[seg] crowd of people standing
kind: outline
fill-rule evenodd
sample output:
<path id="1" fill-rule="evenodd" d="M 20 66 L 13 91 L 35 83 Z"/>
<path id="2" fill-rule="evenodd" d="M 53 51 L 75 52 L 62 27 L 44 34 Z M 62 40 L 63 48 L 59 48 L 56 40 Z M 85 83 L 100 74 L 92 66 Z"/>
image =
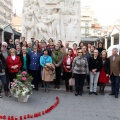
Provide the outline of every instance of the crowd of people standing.
<path id="1" fill-rule="evenodd" d="M 28 42 L 25 41 L 25 37 L 21 37 L 21 43 L 19 39 L 16 39 L 14 43 L 12 39 L 9 40 L 9 43 L 3 42 L 0 43 L 0 78 L 4 87 L 5 95 L 6 96 L 10 96 L 9 88 L 10 89 L 11 88 L 11 84 L 10 83 L 16 78 L 16 74 L 20 71 L 26 71 L 30 74 L 31 74 L 33 78 L 32 83 L 35 87 L 34 90 L 38 91 L 40 81 L 41 81 L 43 88 L 43 92 L 49 92 L 49 82 L 54 81 L 54 88 L 56 89 L 60 89 L 61 79 L 61 74 L 63 74 L 62 80 L 63 79 L 65 80 L 65 84 L 66 92 L 73 92 L 73 86 L 69 86 L 69 79 L 74 77 L 75 81 L 75 96 L 79 96 L 78 95 L 82 96 L 83 92 L 83 90 L 85 79 L 88 83 L 89 95 L 93 94 L 98 95 L 98 91 L 97 86 L 99 86 L 99 93 L 102 95 L 106 94 L 105 93 L 105 85 L 111 81 L 111 91 L 110 95 L 115 95 L 115 98 L 119 98 L 120 73 L 120 57 L 118 54 L 118 49 L 113 47 L 112 54 L 108 59 L 107 54 L 107 53 L 102 42 L 99 42 L 97 47 L 96 47 L 90 43 L 86 44 L 82 42 L 80 42 L 78 46 L 75 42 L 72 47 L 73 48 L 69 47 L 69 42 L 66 42 L 64 46 L 62 42 L 60 39 L 56 45 L 53 40 L 53 39 L 50 38 L 47 44 L 45 40 L 38 41 L 40 40 L 34 40 L 34 38 L 31 38 L 31 42 L 26 43 Z M 0 91 L 0 97 L 2 97 L 1 94 L 1 88 Z"/>

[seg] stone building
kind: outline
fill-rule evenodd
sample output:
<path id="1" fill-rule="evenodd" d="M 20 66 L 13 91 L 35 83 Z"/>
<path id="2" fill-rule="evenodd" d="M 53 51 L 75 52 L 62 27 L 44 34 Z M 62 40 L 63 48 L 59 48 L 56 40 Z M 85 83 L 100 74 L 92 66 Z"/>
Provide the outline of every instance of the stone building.
<path id="1" fill-rule="evenodd" d="M 11 22 L 12 15 L 13 11 L 12 13 L 13 4 L 13 1 L 11 0 L 0 0 L 0 23 L 3 24 L 10 24 Z"/>

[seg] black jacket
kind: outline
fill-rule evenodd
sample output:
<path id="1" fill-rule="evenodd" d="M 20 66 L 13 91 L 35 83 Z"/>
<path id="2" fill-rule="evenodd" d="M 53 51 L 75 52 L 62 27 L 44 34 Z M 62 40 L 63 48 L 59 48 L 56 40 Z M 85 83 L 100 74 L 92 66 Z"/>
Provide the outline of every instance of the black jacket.
<path id="1" fill-rule="evenodd" d="M 6 70 L 6 62 L 4 58 L 3 62 L 0 58 L 0 73 L 2 73 L 2 69 L 5 70 Z"/>
<path id="2" fill-rule="evenodd" d="M 108 58 L 107 57 L 104 63 L 105 64 L 102 64 L 106 73 L 106 74 L 110 74 L 110 59 Z"/>
<path id="3" fill-rule="evenodd" d="M 28 54 L 26 54 L 27 60 L 27 70 L 28 70 L 30 62 L 30 59 Z M 23 70 L 23 54 L 22 53 L 18 56 L 20 56 L 20 59 L 22 63 L 21 70 Z"/>
<path id="4" fill-rule="evenodd" d="M 89 62 L 89 70 L 92 71 L 92 69 L 97 69 L 96 72 L 99 72 L 101 70 L 102 66 L 102 59 L 99 57 L 96 58 L 98 59 L 94 59 L 94 57 L 90 57 Z"/>

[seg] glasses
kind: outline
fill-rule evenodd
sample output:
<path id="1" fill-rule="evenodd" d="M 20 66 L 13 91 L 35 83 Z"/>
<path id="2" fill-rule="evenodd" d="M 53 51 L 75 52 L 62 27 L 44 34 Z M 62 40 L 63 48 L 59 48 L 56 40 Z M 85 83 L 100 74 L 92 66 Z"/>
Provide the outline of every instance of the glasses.
<path id="1" fill-rule="evenodd" d="M 3 45 L 2 45 L 4 47 L 8 47 Z"/>
<path id="2" fill-rule="evenodd" d="M 14 41 L 10 41 L 8 42 L 12 42 Z"/>
<path id="3" fill-rule="evenodd" d="M 77 52 L 80 53 L 84 53 L 82 52 Z"/>

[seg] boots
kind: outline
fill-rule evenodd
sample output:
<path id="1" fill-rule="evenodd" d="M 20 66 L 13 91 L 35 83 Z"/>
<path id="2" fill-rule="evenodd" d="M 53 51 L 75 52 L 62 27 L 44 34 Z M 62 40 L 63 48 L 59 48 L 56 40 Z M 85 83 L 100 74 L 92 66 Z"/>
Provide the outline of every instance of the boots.
<path id="1" fill-rule="evenodd" d="M 5 91 L 5 96 L 7 97 L 11 97 L 11 94 L 7 91 Z"/>
<path id="2" fill-rule="evenodd" d="M 100 83 L 100 89 L 99 93 L 102 94 L 102 83 Z"/>
<path id="3" fill-rule="evenodd" d="M 105 84 L 103 84 L 102 89 L 102 93 L 104 96 L 105 92 L 104 94 Z"/>

